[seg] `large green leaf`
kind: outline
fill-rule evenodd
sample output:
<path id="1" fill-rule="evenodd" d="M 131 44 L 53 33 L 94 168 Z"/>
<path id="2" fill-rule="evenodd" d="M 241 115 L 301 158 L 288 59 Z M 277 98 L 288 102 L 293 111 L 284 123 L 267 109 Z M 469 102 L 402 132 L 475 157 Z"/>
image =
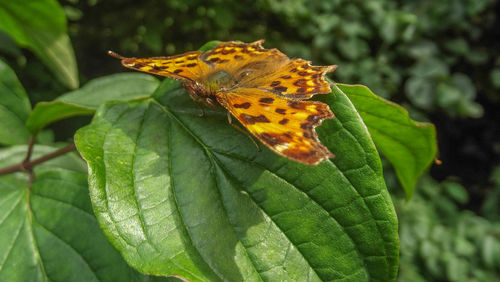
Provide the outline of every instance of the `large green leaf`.
<path id="1" fill-rule="evenodd" d="M 30 188 L 27 188 L 28 177 L 27 173 L 14 173 L 0 177 L 0 281 L 144 281 L 145 277 L 132 270 L 109 243 L 103 235 L 93 214 L 88 194 L 86 168 L 82 160 L 75 154 L 68 154 L 35 167 L 35 179 Z M 0 150 L 0 168 L 21 161 L 26 153 L 26 146 L 19 146 Z M 34 153 L 34 157 L 53 152 L 55 148 L 36 145 Z"/>
<path id="2" fill-rule="evenodd" d="M 123 73 L 97 78 L 89 82 L 81 88 L 67 93 L 60 96 L 55 100 L 50 102 L 42 102 L 37 104 L 27 120 L 26 125 L 34 133 L 50 123 L 66 118 L 79 115 L 92 115 L 100 105 L 108 101 L 115 100 L 127 100 L 150 96 L 159 85 L 159 81 L 152 76 L 146 74 L 136 73 Z"/>
<path id="3" fill-rule="evenodd" d="M 413 193 L 415 185 L 418 179 L 424 171 L 432 162 L 435 157 L 437 150 L 437 144 L 435 128 L 431 123 L 416 122 L 411 119 L 405 109 L 398 105 L 377 96 L 366 87 L 361 85 L 352 85 L 338 84 L 338 86 L 349 98 L 355 106 L 360 115 L 367 127 L 377 147 L 387 158 L 391 162 L 402 185 L 409 200 Z"/>
<path id="4" fill-rule="evenodd" d="M 30 133 L 24 124 L 31 110 L 31 106 L 26 92 L 13 71 L 7 64 L 0 60 L 0 140 L 0 144 L 6 145 L 23 144 L 27 143 Z"/>
<path id="5" fill-rule="evenodd" d="M 397 218 L 383 180 L 379 156 L 362 121 L 345 95 L 336 87 L 331 95 L 322 95 L 323 101 L 329 104 L 337 118 L 325 121 L 318 130 L 321 140 L 337 157 L 316 166 L 308 166 L 280 157 L 261 145 L 263 151 L 259 152 L 249 138 L 229 125 L 223 111 L 206 111 L 205 117 L 199 117 L 200 110 L 178 84 L 166 79 L 151 99 L 109 103 L 99 109 L 90 125 L 79 130 L 74 138 L 77 148 L 88 163 L 90 192 L 94 211 L 104 232 L 130 265 L 144 273 L 181 276 L 193 281 L 219 280 L 238 281 L 246 280 L 297 281 L 341 280 L 346 281 L 394 281 L 398 264 Z"/>
<path id="6" fill-rule="evenodd" d="M 40 59 L 56 76 L 63 84 L 72 89 L 77 88 L 79 83 L 76 61 L 71 43 L 66 31 L 66 19 L 62 8 L 56 0 L 39 0 L 35 1 L 27 0 L 0 0 L 0 29 L 10 35 L 20 46 L 28 48 L 37 55 Z"/>

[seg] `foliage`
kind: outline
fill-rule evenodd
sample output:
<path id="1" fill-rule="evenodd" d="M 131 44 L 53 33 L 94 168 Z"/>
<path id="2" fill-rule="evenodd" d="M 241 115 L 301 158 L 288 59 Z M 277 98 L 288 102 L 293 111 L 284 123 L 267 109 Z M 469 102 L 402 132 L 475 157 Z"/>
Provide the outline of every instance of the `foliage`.
<path id="1" fill-rule="evenodd" d="M 16 77 L 15 73 L 11 70 L 7 64 L 0 60 L 0 89 L 2 98 L 0 101 L 0 119 L 3 123 L 11 125 L 9 128 L 5 126 L 0 127 L 0 144 L 5 145 L 23 144 L 27 142 L 29 137 L 29 132 L 24 125 L 31 110 L 29 99 L 23 87 Z"/>
<path id="2" fill-rule="evenodd" d="M 203 119 L 198 118 L 194 104 L 180 84 L 167 79 L 149 99 L 148 95 L 156 86 L 156 80 L 140 74 L 131 74 L 96 79 L 81 89 L 61 96 L 58 101 L 36 105 L 22 127 L 37 132 L 52 122 L 78 114 L 92 114 L 96 107 L 103 103 L 92 124 L 79 131 L 75 140 L 80 152 L 89 164 L 89 185 L 94 212 L 106 236 L 130 264 L 144 273 L 164 276 L 175 275 L 197 280 L 238 280 L 246 278 L 317 280 L 345 278 L 356 279 L 394 280 L 396 274 L 398 257 L 397 225 L 393 208 L 382 177 L 380 161 L 365 126 L 351 103 L 339 88 L 323 99 L 339 116 L 318 130 L 325 143 L 338 157 L 319 166 L 306 166 L 280 157 L 269 151 L 258 153 L 242 133 L 232 138 L 237 132 L 226 124 L 223 114 L 215 111 Z M 87 186 L 75 164 L 65 163 L 50 170 L 38 165 L 31 173 L 30 158 L 33 143 L 30 139 L 27 157 L 18 168 L 30 173 L 2 176 L 6 206 L 2 212 L 3 222 L 2 257 L 6 266 L 0 274 L 6 279 L 67 279 L 71 273 L 83 274 L 79 278 L 115 279 L 121 274 L 126 281 L 145 278 L 128 269 L 106 244 L 88 249 L 85 245 L 102 239 L 102 234 L 81 223 L 88 219 L 88 208 L 82 189 Z M 53 209 L 38 202 L 38 196 L 67 204 L 69 209 Z M 70 245 L 72 260 L 65 261 L 65 269 L 58 268 L 60 253 L 67 252 L 62 244 Z M 5 66 L 7 73 L 6 84 L 22 90 L 12 72 Z M 13 147 L 5 150 L 7 164 L 20 159 L 8 154 L 23 152 Z M 122 270 L 93 271 L 103 267 L 103 263 L 111 263 Z M 6 86 L 5 97 L 16 96 L 15 92 Z M 72 221 L 73 212 L 84 209 L 87 215 L 76 214 Z M 53 191 L 50 184 L 69 188 Z M 98 260 L 92 256 L 113 256 L 105 260 Z M 36 145 L 35 158 L 43 147 Z M 92 260 L 83 267 L 79 261 Z M 124 101 L 106 103 L 117 98 Z M 6 130 L 14 124 L 7 121 Z M 36 158 L 32 165 L 43 162 Z M 32 264 L 16 263 L 30 260 Z M 66 218 L 68 223 L 57 223 Z M 227 145 L 221 140 L 231 140 Z M 92 217 L 88 224 L 95 224 Z"/>
<path id="3" fill-rule="evenodd" d="M 396 198 L 395 203 L 400 221 L 401 247 L 400 281 L 495 281 L 500 275 L 500 222 L 489 221 L 469 211 L 460 211 L 459 206 L 465 204 L 469 201 L 465 188 L 459 183 L 449 180 L 438 183 L 427 176 L 420 181 L 415 197 L 409 202 Z M 496 182 L 497 192 L 500 188 L 500 183 Z"/>
<path id="4" fill-rule="evenodd" d="M 130 268 L 101 233 L 97 221 L 93 215 L 88 195 L 87 177 L 85 163 L 75 154 L 69 154 L 44 163 L 35 168 L 36 177 L 30 187 L 27 186 L 28 174 L 19 172 L 0 177 L 0 259 L 0 281 L 45 281 L 49 279 L 53 281 L 90 281 L 94 280 L 105 281 L 138 281 L 142 276 Z M 21 161 L 26 155 L 26 146 L 16 146 L 0 149 L 0 168 Z M 34 152 L 35 157 L 54 151 L 53 147 L 37 145 Z"/>
<path id="5" fill-rule="evenodd" d="M 166 80 L 161 84 L 151 76 L 136 74 L 110 74 L 121 70 L 118 63 L 105 55 L 110 48 L 130 56 L 169 55 L 195 49 L 209 39 L 253 41 L 265 37 L 267 47 L 277 47 L 292 56 L 309 58 L 316 64 L 339 64 L 333 77 L 345 83 L 366 83 L 375 93 L 406 105 L 412 116 L 440 121 L 482 116 L 497 122 L 487 110 L 499 101 L 500 70 L 495 23 L 494 0 L 397 1 L 346 1 L 262 0 L 237 3 L 228 0 L 152 1 L 86 1 L 72 0 L 14 1 L 0 0 L 0 57 L 0 103 L 0 169 L 24 160 L 30 133 L 37 133 L 32 160 L 72 143 L 68 137 L 89 121 L 75 116 L 95 116 L 91 124 L 79 130 L 75 142 L 91 168 L 87 184 L 83 160 L 73 153 L 31 167 L 22 162 L 15 173 L 0 176 L 0 280 L 31 280 L 37 277 L 53 280 L 156 281 L 163 279 L 139 274 L 127 264 L 147 273 L 195 275 L 200 279 L 211 277 L 251 277 L 260 271 L 261 278 L 298 277 L 305 274 L 311 279 L 341 275 L 332 269 L 385 281 L 395 276 L 397 241 L 395 218 L 372 141 L 393 166 L 384 166 L 384 177 L 393 197 L 401 228 L 400 281 L 476 281 L 495 280 L 499 275 L 500 168 L 493 170 L 491 180 L 470 184 L 463 173 L 440 182 L 427 175 L 418 183 L 414 198 L 407 202 L 396 180 L 397 176 L 409 197 L 415 183 L 436 152 L 434 129 L 410 120 L 406 112 L 359 86 L 340 85 L 327 100 L 338 117 L 318 128 L 319 136 L 338 157 L 314 169 L 290 162 L 267 151 L 258 154 L 250 141 L 225 123 L 222 114 L 211 111 L 206 119 L 196 117 L 198 110 L 180 87 Z M 437 131 L 455 142 L 464 141 L 465 150 L 481 156 L 478 148 L 470 145 L 469 131 L 458 136 L 446 133 L 448 122 Z M 498 144 L 482 144 L 498 156 Z M 465 168 L 480 164 L 461 161 L 455 165 Z M 479 132 L 490 140 L 495 140 L 493 132 Z M 456 148 L 450 143 L 442 143 L 444 151 Z M 93 211 L 86 191 L 90 187 Z M 79 75 L 84 87 L 68 92 L 79 85 Z M 168 209 L 169 218 L 157 211 Z M 159 228 L 173 222 L 173 229 Z M 198 220 L 216 216 L 214 221 Z M 165 259 L 157 262 L 152 254 Z M 79 62 L 78 71 L 73 46 Z"/>
<path id="6" fill-rule="evenodd" d="M 415 122 L 409 118 L 408 113 L 405 109 L 397 105 L 377 96 L 367 88 L 363 86 L 352 86 L 341 84 L 337 85 L 344 91 L 356 108 L 367 127 L 377 147 L 393 165 L 400 182 L 405 190 L 407 199 L 410 199 L 415 187 L 415 184 L 425 169 L 428 167 L 435 157 L 437 149 L 435 128 L 432 124 L 428 123 Z"/>
<path id="7" fill-rule="evenodd" d="M 6 33 L 11 37 L 22 47 L 26 47 L 35 53 L 63 84 L 70 88 L 77 88 L 79 83 L 78 80 L 78 72 L 72 46 L 66 31 L 66 18 L 62 8 L 56 0 L 50 0 L 30 1 L 28 0 L 18 1 L 0 0 L 0 30 Z"/>
<path id="8" fill-rule="evenodd" d="M 56 121 L 78 115 L 90 115 L 94 113 L 100 105 L 109 100 L 125 100 L 146 97 L 150 95 L 159 84 L 157 79 L 148 75 L 136 73 L 128 74 L 117 74 L 99 78 L 91 81 L 81 88 L 62 95 L 53 101 L 49 102 L 42 102 L 38 103 L 29 116 L 26 122 L 27 128 L 32 132 L 37 132 L 47 125 Z"/>

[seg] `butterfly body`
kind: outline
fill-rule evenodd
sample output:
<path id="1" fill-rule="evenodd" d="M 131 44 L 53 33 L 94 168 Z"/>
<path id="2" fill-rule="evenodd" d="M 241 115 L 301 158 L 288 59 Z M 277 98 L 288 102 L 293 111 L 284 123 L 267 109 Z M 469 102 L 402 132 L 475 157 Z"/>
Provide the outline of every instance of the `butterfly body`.
<path id="1" fill-rule="evenodd" d="M 334 70 L 336 66 L 311 66 L 310 62 L 300 59 L 291 59 L 276 49 L 263 49 L 262 40 L 251 43 L 222 42 L 213 49 L 204 53 L 195 51 L 169 57 L 141 58 L 125 58 L 115 54 L 111 54 L 121 59 L 124 66 L 132 69 L 165 76 L 182 81 L 193 100 L 204 103 L 213 108 L 219 105 L 225 108 L 248 130 L 272 150 L 284 156 L 303 163 L 315 164 L 334 155 L 320 142 L 314 129 L 325 119 L 333 118 L 334 116 L 327 104 L 314 101 L 302 101 L 316 94 L 325 94 L 331 91 L 328 83 L 324 78 L 325 74 Z"/>

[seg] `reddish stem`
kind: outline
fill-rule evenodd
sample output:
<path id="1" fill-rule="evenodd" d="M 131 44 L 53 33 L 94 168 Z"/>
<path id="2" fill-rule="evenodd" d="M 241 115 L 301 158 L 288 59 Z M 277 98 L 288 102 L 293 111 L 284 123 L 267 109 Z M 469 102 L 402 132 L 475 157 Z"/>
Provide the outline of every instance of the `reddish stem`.
<path id="1" fill-rule="evenodd" d="M 26 159 L 22 162 L 18 164 L 7 167 L 0 170 L 0 175 L 2 175 L 14 172 L 23 171 L 29 171 L 33 167 L 39 164 L 64 154 L 75 149 L 76 147 L 74 143 L 66 146 L 60 149 L 46 155 L 40 157 L 31 161 L 29 159 L 31 155 L 31 151 L 33 146 L 28 147 L 28 153 Z"/>

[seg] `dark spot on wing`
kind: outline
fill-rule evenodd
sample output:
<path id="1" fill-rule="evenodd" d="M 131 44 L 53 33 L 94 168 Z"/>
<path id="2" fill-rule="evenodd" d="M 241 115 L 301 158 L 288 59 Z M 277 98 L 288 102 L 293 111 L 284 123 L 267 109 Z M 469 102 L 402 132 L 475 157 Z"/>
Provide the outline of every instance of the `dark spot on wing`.
<path id="1" fill-rule="evenodd" d="M 311 115 L 307 117 L 307 120 L 311 122 L 315 123 L 321 118 L 317 115 Z"/>
<path id="2" fill-rule="evenodd" d="M 267 104 L 272 104 L 274 102 L 274 98 L 266 97 L 264 98 L 259 99 L 259 102 Z"/>
<path id="3" fill-rule="evenodd" d="M 269 85 L 272 87 L 278 86 L 281 82 L 282 81 L 274 81 Z"/>
<path id="4" fill-rule="evenodd" d="M 312 124 L 310 123 L 303 123 L 299 126 L 303 129 L 308 130 L 312 128 Z"/>
<path id="5" fill-rule="evenodd" d="M 249 124 L 262 123 L 270 123 L 269 119 L 265 116 L 264 115 L 254 116 L 246 114 L 241 114 L 240 117 L 243 121 L 243 123 Z"/>
<path id="6" fill-rule="evenodd" d="M 302 110 L 306 108 L 306 104 L 305 103 L 301 103 L 296 101 L 288 101 L 288 103 L 287 103 L 291 108 L 298 109 Z"/>
<path id="7" fill-rule="evenodd" d="M 177 74 L 183 71 L 182 69 L 177 69 L 172 72 L 175 74 Z"/>
<path id="8" fill-rule="evenodd" d="M 236 108 L 240 108 L 247 109 L 252 105 L 248 102 L 244 102 L 246 103 L 238 104 L 236 104 L 232 105 Z"/>
<path id="9" fill-rule="evenodd" d="M 278 114 L 283 114 L 283 116 L 286 112 L 286 109 L 277 108 L 276 110 L 275 108 L 275 112 L 280 113 Z"/>
<path id="10" fill-rule="evenodd" d="M 289 79 L 292 77 L 289 75 L 283 75 L 285 76 L 281 76 L 281 78 L 285 79 Z"/>
<path id="11" fill-rule="evenodd" d="M 278 145 L 278 144 L 282 143 L 282 142 L 278 136 L 274 134 L 264 133 L 263 133 L 259 135 L 262 140 L 272 146 Z"/>
<path id="12" fill-rule="evenodd" d="M 283 92 L 287 91 L 287 87 L 281 86 L 276 86 L 278 87 L 274 87 L 274 90 L 278 92 Z"/>
<path id="13" fill-rule="evenodd" d="M 307 80 L 302 78 L 297 80 L 293 83 L 296 86 L 301 87 L 306 86 Z"/>
<path id="14" fill-rule="evenodd" d="M 285 118 L 285 119 L 280 120 L 279 123 L 279 124 L 286 125 L 284 124 L 288 123 L 289 120 Z"/>
<path id="15" fill-rule="evenodd" d="M 196 63 L 190 63 L 192 64 L 187 64 L 186 67 L 193 67 L 197 65 Z"/>
<path id="16" fill-rule="evenodd" d="M 157 71 L 161 71 L 165 68 L 156 65 L 152 65 L 152 70 Z"/>
<path id="17" fill-rule="evenodd" d="M 225 55 L 230 54 L 235 52 L 235 50 L 233 49 L 228 50 L 224 49 L 223 50 L 222 48 L 221 53 Z"/>

